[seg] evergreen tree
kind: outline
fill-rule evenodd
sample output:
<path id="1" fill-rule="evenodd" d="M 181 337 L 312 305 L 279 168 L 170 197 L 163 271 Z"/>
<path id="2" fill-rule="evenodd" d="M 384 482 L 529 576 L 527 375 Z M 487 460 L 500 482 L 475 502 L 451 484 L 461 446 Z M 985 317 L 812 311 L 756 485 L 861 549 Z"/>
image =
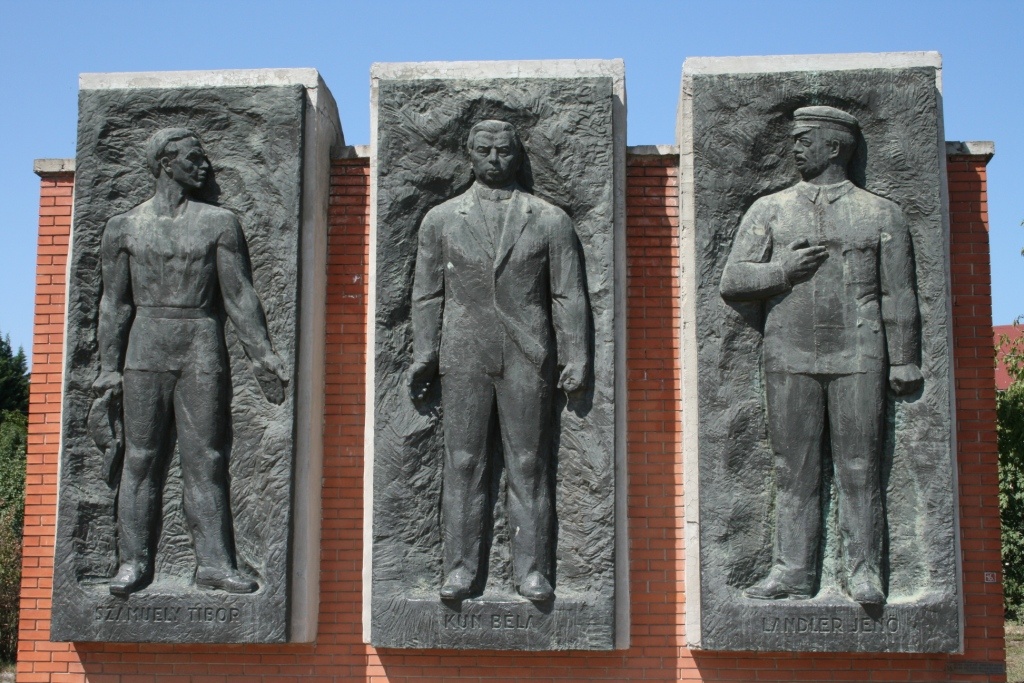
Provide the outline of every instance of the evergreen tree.
<path id="1" fill-rule="evenodd" d="M 23 349 L 19 347 L 17 354 L 13 352 L 9 335 L 0 338 L 0 411 L 18 411 L 27 415 L 28 407 L 29 385 L 29 375 L 27 371 L 27 359 Z"/>

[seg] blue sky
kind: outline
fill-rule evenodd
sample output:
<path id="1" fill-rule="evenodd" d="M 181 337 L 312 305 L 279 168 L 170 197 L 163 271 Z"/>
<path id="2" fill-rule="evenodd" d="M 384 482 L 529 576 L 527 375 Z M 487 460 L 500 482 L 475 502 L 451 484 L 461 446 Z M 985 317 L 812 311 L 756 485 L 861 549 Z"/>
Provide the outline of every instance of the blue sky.
<path id="1" fill-rule="evenodd" d="M 70 2 L 9 0 L 0 5 L 0 125 L 0 234 L 6 259 L 0 270 L 0 331 L 30 350 L 37 221 L 38 179 L 31 171 L 33 158 L 74 156 L 79 72 L 286 67 L 316 67 L 337 99 L 348 144 L 369 142 L 369 66 L 377 61 L 585 58 L 623 58 L 627 67 L 628 145 L 673 143 L 681 67 L 685 57 L 807 53 L 936 50 L 943 54 L 946 139 L 996 141 L 996 156 L 988 167 L 995 324 L 1008 323 L 1024 312 L 1024 227 L 1024 169 L 1024 2 L 912 2 L 904 0 L 841 2 L 751 1 L 704 0 L 697 2 L 518 0 L 514 3 L 433 1 L 409 2 L 193 2 Z"/>

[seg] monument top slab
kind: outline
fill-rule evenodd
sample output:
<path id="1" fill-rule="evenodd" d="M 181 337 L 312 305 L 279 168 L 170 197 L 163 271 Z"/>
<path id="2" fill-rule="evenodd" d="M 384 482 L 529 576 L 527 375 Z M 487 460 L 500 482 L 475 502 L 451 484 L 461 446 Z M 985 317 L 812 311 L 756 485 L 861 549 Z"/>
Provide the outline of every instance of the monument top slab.
<path id="1" fill-rule="evenodd" d="M 250 87 L 267 86 L 301 85 L 307 88 L 320 88 L 324 84 L 316 68 L 285 68 L 279 69 L 194 70 L 189 71 L 82 73 L 79 77 L 79 87 L 83 90 L 154 88 Z"/>

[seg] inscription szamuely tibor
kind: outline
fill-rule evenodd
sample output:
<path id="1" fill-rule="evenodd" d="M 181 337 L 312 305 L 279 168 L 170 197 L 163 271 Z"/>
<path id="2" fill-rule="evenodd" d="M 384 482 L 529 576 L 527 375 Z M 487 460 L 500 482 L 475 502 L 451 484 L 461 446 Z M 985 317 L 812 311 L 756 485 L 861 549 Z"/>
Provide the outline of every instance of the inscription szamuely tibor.
<path id="1" fill-rule="evenodd" d="M 129 606 L 125 604 L 109 604 L 95 607 L 95 621 L 135 623 L 142 622 L 154 624 L 199 623 L 230 623 L 238 620 L 243 612 L 239 607 L 199 607 L 171 606 Z"/>

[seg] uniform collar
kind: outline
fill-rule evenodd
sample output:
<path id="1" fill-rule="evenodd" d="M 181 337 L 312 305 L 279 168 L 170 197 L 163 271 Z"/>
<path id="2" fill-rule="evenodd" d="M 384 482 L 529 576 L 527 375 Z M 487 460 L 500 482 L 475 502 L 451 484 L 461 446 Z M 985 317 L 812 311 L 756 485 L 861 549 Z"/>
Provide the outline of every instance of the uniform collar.
<path id="1" fill-rule="evenodd" d="M 820 191 L 823 192 L 826 199 L 829 203 L 832 203 L 852 190 L 854 186 L 849 180 L 845 180 L 839 183 L 828 185 L 814 185 L 802 180 L 797 186 L 797 192 L 803 197 L 812 203 L 816 201 Z"/>

